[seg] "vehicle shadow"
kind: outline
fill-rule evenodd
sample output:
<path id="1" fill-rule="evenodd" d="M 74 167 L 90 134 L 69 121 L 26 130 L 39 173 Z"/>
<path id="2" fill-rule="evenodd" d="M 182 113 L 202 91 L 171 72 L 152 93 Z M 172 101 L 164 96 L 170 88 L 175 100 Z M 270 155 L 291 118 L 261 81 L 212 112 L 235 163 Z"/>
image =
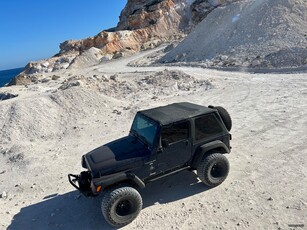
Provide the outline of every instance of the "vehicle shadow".
<path id="1" fill-rule="evenodd" d="M 16 230 L 32 229 L 30 230 L 53 229 L 112 229 L 104 219 L 100 211 L 100 200 L 96 198 L 86 198 L 77 191 L 73 191 L 60 195 L 56 194 L 48 196 L 48 198 L 38 203 L 30 205 L 21 209 L 19 213 L 14 216 L 11 224 L 8 229 Z"/>
<path id="2" fill-rule="evenodd" d="M 159 180 L 158 180 L 147 185 L 146 188 L 140 191 L 143 199 L 143 208 L 146 208 L 156 203 L 163 204 L 183 199 L 203 192 L 210 189 L 210 187 L 206 186 L 201 182 L 198 179 L 195 173 L 188 171 L 183 171 L 179 173 Z"/>
<path id="3" fill-rule="evenodd" d="M 77 191 L 73 191 L 61 195 L 57 194 L 48 195 L 44 200 L 38 203 L 22 208 L 19 213 L 14 216 L 11 224 L 8 229 L 13 230 L 30 229 L 32 230 L 49 229 L 114 229 L 107 224 L 102 215 L 100 210 L 101 201 L 101 197 L 91 198 L 86 198 Z M 143 208 L 149 208 L 157 203 L 166 203 L 182 199 L 208 190 L 209 188 L 202 183 L 199 182 L 195 174 L 191 172 L 185 171 L 163 179 L 158 180 L 147 185 L 146 188 L 140 191 L 143 199 Z"/>

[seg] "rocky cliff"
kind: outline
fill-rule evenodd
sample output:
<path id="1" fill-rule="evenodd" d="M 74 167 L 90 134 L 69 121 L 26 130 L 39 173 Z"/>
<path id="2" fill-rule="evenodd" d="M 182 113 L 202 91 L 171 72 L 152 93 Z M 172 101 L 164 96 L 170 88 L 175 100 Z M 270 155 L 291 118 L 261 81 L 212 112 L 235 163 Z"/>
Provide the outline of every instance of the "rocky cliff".
<path id="1" fill-rule="evenodd" d="M 96 64 L 102 61 L 129 55 L 149 48 L 153 48 L 164 42 L 180 39 L 184 35 L 184 31 L 188 24 L 189 4 L 184 0 L 129 0 L 121 13 L 119 22 L 116 28 L 100 32 L 95 36 L 80 40 L 69 40 L 60 44 L 60 52 L 52 58 L 36 62 L 31 62 L 27 65 L 23 74 L 30 74 L 56 71 L 61 69 L 82 67 Z"/>
<path id="2" fill-rule="evenodd" d="M 101 55 L 110 54 L 114 55 L 119 52 L 137 51 L 155 46 L 162 41 L 167 41 L 182 36 L 180 25 L 183 20 L 182 14 L 180 13 L 184 12 L 185 4 L 180 5 L 172 0 L 156 0 L 152 1 L 136 0 L 130 0 L 120 15 L 120 20 L 114 32 L 104 31 L 93 37 L 77 41 L 66 41 L 60 45 L 61 50 L 59 54 L 62 54 L 73 51 L 81 52 L 90 49 L 91 47 L 95 47 L 101 50 Z"/>
<path id="3" fill-rule="evenodd" d="M 95 36 L 80 40 L 69 40 L 60 44 L 60 52 L 54 56 L 48 59 L 36 62 L 30 62 L 26 67 L 24 72 L 19 75 L 23 78 L 30 74 L 49 72 L 70 68 L 81 68 L 87 66 L 98 64 L 99 62 L 117 58 L 158 46 L 162 43 L 177 40 L 181 38 L 187 34 L 193 26 L 200 22 L 204 18 L 215 8 L 232 0 L 176 0 L 129 0 L 121 13 L 118 25 L 114 28 L 100 32 Z M 11 84 L 18 82 L 25 82 L 23 81 L 12 81 Z"/>

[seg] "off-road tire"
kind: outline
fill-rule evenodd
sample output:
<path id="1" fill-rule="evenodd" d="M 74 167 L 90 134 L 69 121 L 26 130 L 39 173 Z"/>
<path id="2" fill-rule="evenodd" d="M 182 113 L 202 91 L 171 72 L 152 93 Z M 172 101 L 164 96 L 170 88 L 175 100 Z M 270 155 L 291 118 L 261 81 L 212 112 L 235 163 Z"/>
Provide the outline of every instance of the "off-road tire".
<path id="1" fill-rule="evenodd" d="M 209 155 L 204 155 L 197 168 L 197 174 L 199 178 L 202 182 L 208 186 L 212 187 L 216 186 L 220 184 L 225 180 L 228 175 L 229 171 L 229 164 L 228 159 L 222 154 L 218 153 L 214 153 Z"/>
<path id="2" fill-rule="evenodd" d="M 216 106 L 213 108 L 217 109 L 228 131 L 230 131 L 232 127 L 232 122 L 231 117 L 226 109 L 220 106 Z"/>
<path id="3" fill-rule="evenodd" d="M 131 187 L 120 187 L 118 188 L 110 189 L 106 191 L 103 197 L 101 207 L 103 216 L 108 223 L 113 226 L 117 228 L 122 227 L 132 222 L 138 215 L 142 208 L 142 200 L 141 196 L 137 190 Z"/>

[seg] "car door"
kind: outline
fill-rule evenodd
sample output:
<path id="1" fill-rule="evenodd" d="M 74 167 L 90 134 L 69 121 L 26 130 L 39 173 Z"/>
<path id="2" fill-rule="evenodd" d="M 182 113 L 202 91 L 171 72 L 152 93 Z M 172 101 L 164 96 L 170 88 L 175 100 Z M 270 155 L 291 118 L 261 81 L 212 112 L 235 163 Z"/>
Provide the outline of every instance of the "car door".
<path id="1" fill-rule="evenodd" d="M 186 120 L 178 123 L 174 123 L 170 125 L 162 127 L 161 134 L 161 142 L 162 148 L 160 152 L 157 156 L 157 165 L 160 173 L 171 170 L 178 167 L 182 166 L 190 160 L 191 156 L 191 137 L 190 133 L 191 128 L 190 121 Z"/>

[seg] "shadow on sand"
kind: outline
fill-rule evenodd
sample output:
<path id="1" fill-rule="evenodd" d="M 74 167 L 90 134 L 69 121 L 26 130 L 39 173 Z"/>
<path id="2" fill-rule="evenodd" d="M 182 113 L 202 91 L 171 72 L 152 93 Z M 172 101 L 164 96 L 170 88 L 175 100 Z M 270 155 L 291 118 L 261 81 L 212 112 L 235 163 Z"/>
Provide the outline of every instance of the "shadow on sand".
<path id="1" fill-rule="evenodd" d="M 22 208 L 19 213 L 14 216 L 11 225 L 7 228 L 12 230 L 17 229 L 32 229 L 30 230 L 50 229 L 113 229 L 107 224 L 102 215 L 100 209 L 101 197 L 91 198 L 84 198 L 78 191 L 74 191 L 62 195 L 54 194 L 46 196 L 42 202 Z M 203 184 L 199 182 L 195 174 L 187 171 L 185 171 L 174 175 L 148 184 L 146 188 L 140 191 L 143 201 L 143 209 L 148 208 L 156 203 L 166 203 L 178 200 L 203 192 L 210 189 Z"/>

